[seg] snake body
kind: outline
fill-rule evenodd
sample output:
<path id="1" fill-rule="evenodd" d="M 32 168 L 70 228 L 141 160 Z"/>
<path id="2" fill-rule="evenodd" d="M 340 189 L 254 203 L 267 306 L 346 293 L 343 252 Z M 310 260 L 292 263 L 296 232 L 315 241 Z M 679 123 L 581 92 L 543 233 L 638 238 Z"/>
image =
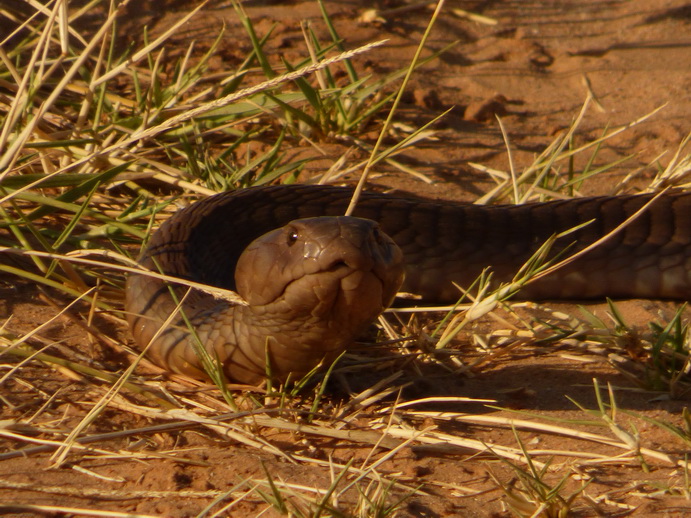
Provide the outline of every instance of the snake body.
<path id="1" fill-rule="evenodd" d="M 269 375 L 280 380 L 299 377 L 323 361 L 333 360 L 361 334 L 391 302 L 398 289 L 415 294 L 428 301 L 455 301 L 460 295 L 453 283 L 467 287 L 489 266 L 495 282 L 508 281 L 545 241 L 554 235 L 582 226 L 553 243 L 549 257 L 578 252 L 618 227 L 653 199 L 651 195 L 582 198 L 512 206 L 485 206 L 409 199 L 376 193 L 363 193 L 353 218 L 342 217 L 352 194 L 352 189 L 326 186 L 278 186 L 254 188 L 213 196 L 182 210 L 166 221 L 152 237 L 139 260 L 143 266 L 171 276 L 238 291 L 249 305 L 235 305 L 193 288 L 180 306 L 188 321 L 176 313 L 167 326 L 163 325 L 187 290 L 145 274 L 129 275 L 126 292 L 126 310 L 134 339 L 156 363 L 172 371 L 196 377 L 205 376 L 193 343 L 199 343 L 222 364 L 228 381 L 255 383 Z M 527 299 L 659 298 L 686 299 L 691 291 L 691 193 L 671 193 L 654 200 L 646 210 L 603 243 L 552 274 L 526 286 L 519 295 Z"/>

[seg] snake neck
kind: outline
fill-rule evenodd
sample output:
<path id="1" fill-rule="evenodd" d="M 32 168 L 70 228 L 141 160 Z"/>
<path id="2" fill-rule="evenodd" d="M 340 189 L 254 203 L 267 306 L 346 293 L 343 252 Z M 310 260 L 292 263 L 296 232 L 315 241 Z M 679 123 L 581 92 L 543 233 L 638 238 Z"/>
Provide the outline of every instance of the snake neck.
<path id="1" fill-rule="evenodd" d="M 326 319 L 310 313 L 295 315 L 287 305 L 273 304 L 270 308 L 263 306 L 237 306 L 232 309 L 232 332 L 235 342 L 231 348 L 222 337 L 217 322 L 211 319 L 208 324 L 217 333 L 209 332 L 210 344 L 215 350 L 223 349 L 229 351 L 224 360 L 225 370 L 229 378 L 247 383 L 255 383 L 268 377 L 285 382 L 290 374 L 290 380 L 296 381 L 322 363 L 328 365 L 359 337 L 375 319 L 376 315 L 356 326 L 352 326 L 347 318 Z"/>

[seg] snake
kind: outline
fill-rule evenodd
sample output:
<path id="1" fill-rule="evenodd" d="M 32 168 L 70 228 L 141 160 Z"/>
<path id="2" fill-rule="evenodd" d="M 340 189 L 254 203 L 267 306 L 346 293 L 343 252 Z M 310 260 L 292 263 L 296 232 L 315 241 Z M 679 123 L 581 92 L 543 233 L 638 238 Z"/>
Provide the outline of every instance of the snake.
<path id="1" fill-rule="evenodd" d="M 311 185 L 280 185 L 249 188 L 213 195 L 177 211 L 155 231 L 138 258 L 143 270 L 127 276 L 125 307 L 128 323 L 138 349 L 144 349 L 152 361 L 170 372 L 201 379 L 208 378 L 200 348 L 221 368 L 227 382 L 257 385 L 268 377 L 283 382 L 296 379 L 336 359 L 362 336 L 399 293 L 414 294 L 414 302 L 455 302 L 462 296 L 458 286 L 467 288 L 489 269 L 493 286 L 511 280 L 548 240 L 552 244 L 542 258 L 547 261 L 574 254 L 574 260 L 520 289 L 519 296 L 526 300 L 637 298 L 688 300 L 691 289 L 691 193 L 669 192 L 655 198 L 650 194 L 586 197 L 511 205 L 486 205 L 422 199 L 364 191 L 352 216 L 343 216 L 354 191 L 348 187 Z M 182 280 L 238 292 L 244 304 L 220 298 L 203 289 L 186 287 Z"/>

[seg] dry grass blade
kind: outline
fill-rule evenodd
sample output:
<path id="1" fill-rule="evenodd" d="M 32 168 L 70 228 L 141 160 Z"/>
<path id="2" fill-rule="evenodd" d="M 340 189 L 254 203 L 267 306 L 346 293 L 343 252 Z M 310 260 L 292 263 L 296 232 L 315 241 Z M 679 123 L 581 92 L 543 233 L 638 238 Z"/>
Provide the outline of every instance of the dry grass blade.
<path id="1" fill-rule="evenodd" d="M 603 236 L 582 250 L 552 265 L 541 271 L 527 281 L 528 284 L 548 275 L 581 257 L 612 238 L 631 224 L 642 215 L 667 192 L 664 190 L 658 193 L 637 211 L 614 230 Z"/>
<path id="2" fill-rule="evenodd" d="M 57 254 L 45 252 L 20 250 L 6 247 L 0 247 L 0 253 L 14 254 L 25 256 L 64 260 L 70 262 L 117 271 L 129 274 L 139 274 L 167 282 L 171 284 L 184 286 L 202 291 L 211 295 L 218 299 L 241 305 L 247 305 L 246 301 L 236 292 L 167 275 L 143 268 L 130 258 L 107 250 L 74 250 L 65 254 Z M 84 257 L 95 255 L 112 259 L 132 266 L 122 266 L 86 258 Z M 85 293 L 84 298 L 89 296 Z"/>
<path id="3" fill-rule="evenodd" d="M 398 105 L 422 52 L 432 28 L 444 4 L 444 0 L 438 0 L 435 10 L 418 45 L 410 66 L 400 88 L 377 140 L 373 148 L 368 162 L 365 166 L 354 192 L 352 199 L 345 213 L 346 216 L 351 215 L 354 210 L 358 200 L 360 192 L 363 190 L 368 178 L 370 169 L 372 165 L 389 127 L 391 124 Z"/>

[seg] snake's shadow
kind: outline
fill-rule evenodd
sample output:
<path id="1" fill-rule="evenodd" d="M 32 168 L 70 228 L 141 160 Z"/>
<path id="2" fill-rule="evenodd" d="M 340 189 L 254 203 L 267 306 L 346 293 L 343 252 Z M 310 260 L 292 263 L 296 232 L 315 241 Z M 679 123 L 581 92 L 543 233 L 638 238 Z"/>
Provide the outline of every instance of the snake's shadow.
<path id="1" fill-rule="evenodd" d="M 354 359 L 347 357 L 340 361 L 326 386 L 333 398 L 347 400 L 369 391 L 372 395 L 388 391 L 383 400 L 411 403 L 417 401 L 414 405 L 430 410 L 471 413 L 495 412 L 497 407 L 519 411 L 580 411 L 577 405 L 587 409 L 598 409 L 598 402 L 594 379 L 599 386 L 602 400 L 609 404 L 608 385 L 613 387 L 617 408 L 639 411 L 659 409 L 671 412 L 680 412 L 691 400 L 691 393 L 679 394 L 675 400 L 662 393 L 643 390 L 624 374 L 609 366 L 605 361 L 585 363 L 552 350 L 538 354 L 528 350 L 494 362 L 479 370 L 453 373 L 443 362 L 433 362 L 420 355 L 405 355 L 395 350 L 378 348 L 375 352 Z"/>

